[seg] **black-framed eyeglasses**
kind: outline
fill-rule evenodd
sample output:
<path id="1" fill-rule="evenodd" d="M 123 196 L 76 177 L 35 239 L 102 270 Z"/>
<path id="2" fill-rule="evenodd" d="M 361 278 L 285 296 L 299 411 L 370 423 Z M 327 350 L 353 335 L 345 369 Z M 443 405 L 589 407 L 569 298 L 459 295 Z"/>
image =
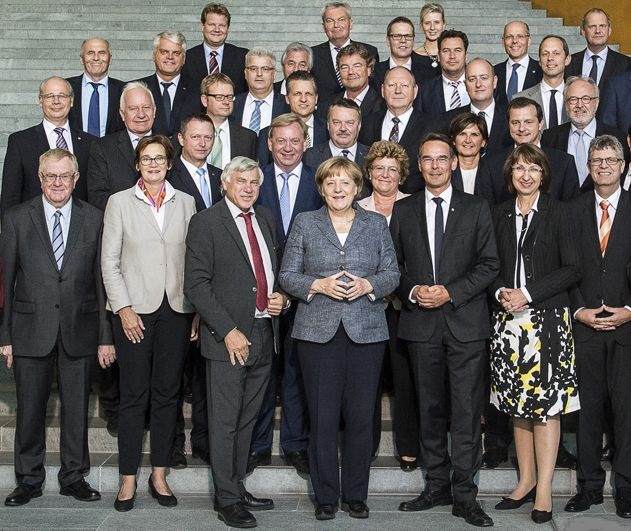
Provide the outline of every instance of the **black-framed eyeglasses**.
<path id="1" fill-rule="evenodd" d="M 206 97 L 211 97 L 215 99 L 215 101 L 219 102 L 228 101 L 232 102 L 236 99 L 235 98 L 234 94 L 217 94 L 205 93 Z"/>

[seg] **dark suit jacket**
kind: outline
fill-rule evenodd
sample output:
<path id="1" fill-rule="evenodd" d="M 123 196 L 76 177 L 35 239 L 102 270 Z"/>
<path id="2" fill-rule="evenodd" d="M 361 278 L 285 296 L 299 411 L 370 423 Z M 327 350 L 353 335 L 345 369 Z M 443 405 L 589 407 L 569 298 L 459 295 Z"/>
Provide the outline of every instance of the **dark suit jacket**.
<path id="1" fill-rule="evenodd" d="M 153 95 L 156 106 L 156 113 L 152 129 L 152 134 L 162 134 L 170 137 L 179 130 L 180 123 L 182 119 L 192 114 L 202 112 L 203 109 L 201 104 L 199 88 L 199 83 L 193 83 L 186 76 L 181 75 L 172 104 L 171 119 L 168 125 L 162 103 L 162 91 L 159 82 L 155 73 L 151 75 L 141 79 L 139 81 L 146 83 Z"/>
<path id="2" fill-rule="evenodd" d="M 431 67 L 429 63 L 422 58 L 419 54 L 412 53 L 411 58 L 412 62 L 411 71 L 415 79 L 417 84 L 420 87 L 430 80 L 441 74 L 440 73 L 440 69 Z M 390 67 L 389 63 L 390 59 L 389 57 L 384 61 L 379 62 L 375 66 L 373 75 L 370 80 L 370 84 L 380 93 L 382 84 L 386 74 Z M 421 88 L 419 88 L 419 95 L 421 91 Z"/>
<path id="3" fill-rule="evenodd" d="M 232 123 L 242 124 L 244 109 L 248 92 L 244 92 L 236 95 L 233 111 L 229 118 Z M 274 92 L 272 107 L 272 120 L 279 115 L 290 112 L 290 110 L 285 100 L 285 96 L 283 96 L 278 93 Z"/>
<path id="4" fill-rule="evenodd" d="M 460 166 L 458 165 L 452 173 L 451 178 L 451 182 L 454 189 L 464 192 L 464 186 L 463 182 L 462 173 Z M 482 172 L 481 168 L 485 165 L 485 158 L 481 158 L 479 162 L 478 167 L 476 173 L 473 195 L 481 195 L 480 193 L 479 176 Z"/>
<path id="5" fill-rule="evenodd" d="M 184 293 L 202 319 L 200 328 L 201 352 L 204 358 L 221 361 L 228 361 L 229 357 L 224 341 L 225 336 L 236 327 L 247 337 L 251 337 L 255 319 L 256 295 L 256 279 L 238 228 L 224 199 L 217 204 L 194 215 L 189 224 L 186 242 L 187 248 L 185 262 Z M 277 278 L 279 259 L 273 216 L 267 209 L 256 205 L 255 213 L 270 255 L 275 276 Z M 277 318 L 272 318 L 276 338 L 277 336 Z M 277 292 L 277 281 L 272 289 Z"/>
<path id="6" fill-rule="evenodd" d="M 421 108 L 415 107 L 418 110 L 424 113 L 438 117 L 447 111 L 444 99 L 443 77 L 441 75 L 431 79 L 422 86 L 419 91 L 421 95 L 420 99 L 421 103 Z"/>
<path id="7" fill-rule="evenodd" d="M 41 188 L 38 175 L 39 157 L 50 148 L 43 125 L 41 123 L 37 125 L 11 134 L 8 139 L 6 154 L 4 161 L 0 207 L 3 213 L 9 208 L 22 202 L 41 195 Z M 74 197 L 85 200 L 87 199 L 86 177 L 88 169 L 88 161 L 90 146 L 95 137 L 76 129 L 71 126 L 70 131 L 74 154 L 77 158 L 80 176 L 73 193 Z"/>
<path id="8" fill-rule="evenodd" d="M 120 106 L 120 98 L 125 82 L 109 77 L 108 82 L 108 103 L 107 118 L 105 134 L 110 134 L 124 129 L 125 127 L 120 116 L 119 108 Z M 78 130 L 83 130 L 82 113 L 82 86 L 83 74 L 75 77 L 67 78 L 74 92 L 74 102 L 69 115 L 70 126 Z M 91 95 L 93 89 L 89 86 Z"/>
<path id="9" fill-rule="evenodd" d="M 623 73 L 631 68 L 631 61 L 628 56 L 615 51 L 610 48 L 608 48 L 607 59 L 598 85 L 601 92 L 603 91 L 610 78 Z M 585 49 L 573 54 L 571 62 L 565 69 L 564 76 L 566 79 L 571 76 L 578 76 L 582 75 L 582 67 L 585 54 Z"/>
<path id="10" fill-rule="evenodd" d="M 183 192 L 191 196 L 195 199 L 196 211 L 199 212 L 207 208 L 199 191 L 189 172 L 182 162 L 179 156 L 173 162 L 172 167 L 167 176 L 167 178 L 174 188 Z M 209 178 L 212 203 L 214 205 L 222 198 L 221 191 L 221 176 L 222 170 L 207 163 L 206 170 Z"/>
<path id="11" fill-rule="evenodd" d="M 363 122 L 367 117 L 380 111 L 385 107 L 384 101 L 379 92 L 369 85 L 369 89 L 361 103 L 360 108 L 362 119 Z M 343 91 L 334 95 L 327 97 L 319 96 L 319 102 L 316 112 L 321 119 L 326 121 L 328 110 L 331 105 L 343 96 Z"/>
<path id="12" fill-rule="evenodd" d="M 552 174 L 551 176 L 549 193 L 550 197 L 558 201 L 572 201 L 579 193 L 579 182 L 575 164 L 574 157 L 561 150 L 542 145 L 542 149 L 548 158 Z M 514 148 L 509 147 L 490 157 L 484 157 L 484 164 L 480 166 L 476 186 L 480 195 L 488 200 L 492 206 L 505 202 L 513 197 L 509 192 L 504 179 L 503 170 L 504 163 Z"/>
<path id="13" fill-rule="evenodd" d="M 229 122 L 230 132 L 231 158 L 238 156 L 245 156 L 254 160 L 256 160 L 257 136 L 253 131 L 235 122 Z"/>
<path id="14" fill-rule="evenodd" d="M 418 155 L 420 143 L 427 134 L 434 130 L 434 125 L 435 120 L 430 115 L 413 110 L 407 125 L 402 136 L 400 136 L 399 143 L 405 150 L 410 160 L 409 165 L 409 174 L 407 179 L 404 184 L 400 187 L 402 192 L 409 193 L 413 193 L 424 187 L 423 181 L 418 164 Z M 362 120 L 362 126 L 359 136 L 359 140 L 364 144 L 370 146 L 373 142 L 381 140 L 381 130 L 387 111 L 388 110 L 384 109 L 378 113 L 370 116 Z"/>
<path id="15" fill-rule="evenodd" d="M 524 260 L 525 285 L 533 301 L 528 305 L 533 308 L 560 308 L 569 306 L 569 290 L 580 278 L 579 257 L 571 219 L 570 205 L 552 200 L 548 195 L 541 193 L 538 202 L 538 211 L 530 216 L 527 232 L 523 242 L 522 252 Z M 500 261 L 500 274 L 491 286 L 489 292 L 496 308 L 500 307 L 494 296 L 495 292 L 502 287 L 513 288 L 514 284 L 517 249 L 515 199 L 510 199 L 493 209 L 493 217 Z"/>
<path id="16" fill-rule="evenodd" d="M 401 274 L 401 279 L 398 294 L 403 303 L 397 336 L 407 341 L 422 342 L 429 340 L 443 318 L 451 333 L 458 341 L 465 342 L 481 340 L 489 337 L 490 330 L 487 303 L 486 288 L 496 279 L 499 269 L 499 261 L 489 205 L 481 198 L 453 190 L 441 251 L 438 284 L 444 285 L 451 297 L 452 301 L 436 309 L 425 309 L 409 301 L 410 291 L 417 285 L 435 285 L 427 227 L 424 190 L 395 203 L 390 226 Z"/>
<path id="17" fill-rule="evenodd" d="M 597 117 L 604 123 L 616 127 L 621 133 L 627 133 L 631 123 L 631 105 L 629 100 L 631 96 L 631 70 L 625 73 L 609 78 L 601 95 L 599 107 L 597 111 Z"/>
<path id="18" fill-rule="evenodd" d="M 222 63 L 220 71 L 228 76 L 233 81 L 235 94 L 247 91 L 247 86 L 244 73 L 245 67 L 245 56 L 249 50 L 225 42 Z M 203 44 L 199 44 L 186 52 L 186 61 L 182 70 L 182 74 L 190 80 L 191 86 L 195 87 L 199 91 L 201 81 L 208 73 L 208 64 L 205 57 Z"/>
<path id="19" fill-rule="evenodd" d="M 259 193 L 257 204 L 264 206 L 272 212 L 276 227 L 277 240 L 282 251 L 294 220 L 298 213 L 315 210 L 321 207 L 323 203 L 322 198 L 316 186 L 314 170 L 305 164 L 303 164 L 297 195 L 293 209 L 290 223 L 288 229 L 287 235 L 284 232 L 280 207 L 279 196 L 273 164 L 270 164 L 263 168 L 264 180 Z"/>
<path id="20" fill-rule="evenodd" d="M 621 307 L 631 305 L 631 244 L 628 233 L 631 222 L 631 196 L 623 189 L 621 195 L 611 229 L 605 256 L 601 255 L 596 214 L 596 204 L 594 192 L 582 194 L 573 205 L 574 209 L 573 216 L 575 223 L 575 238 L 579 248 L 581 279 L 577 286 L 570 293 L 572 315 L 580 308 L 598 308 L 603 304 L 614 307 Z M 572 324 L 575 341 L 584 343 L 595 334 L 595 330 L 575 320 Z M 617 342 L 626 345 L 631 344 L 631 323 L 626 323 L 608 334 L 613 334 Z"/>
<path id="21" fill-rule="evenodd" d="M 262 167 L 272 162 L 272 154 L 268 148 L 269 126 L 260 131 L 258 137 L 257 158 L 260 166 Z M 316 116 L 314 116 L 313 133 L 313 146 L 327 141 L 329 137 L 326 122 Z"/>
<path id="22" fill-rule="evenodd" d="M 40 195 L 6 212 L 3 219 L 0 252 L 4 266 L 5 305 L 0 332 L 0 345 L 13 345 L 14 356 L 41 357 L 48 355 L 54 347 L 60 334 L 65 349 L 71 357 L 96 357 L 98 344 L 113 344 L 111 329 L 105 310 L 105 300 L 100 271 L 99 238 L 101 230 L 102 216 L 97 209 L 78 199 L 73 199 L 72 211 L 62 267 L 58 271 L 44 214 L 43 202 Z"/>
<path id="23" fill-rule="evenodd" d="M 508 60 L 494 65 L 495 73 L 497 77 L 497 87 L 495 93 L 495 98 L 497 102 L 507 106 L 508 102 L 506 91 L 506 67 Z M 524 90 L 533 86 L 541 81 L 543 76 L 543 72 L 537 60 L 529 56 L 529 62 L 523 86 L 520 90 Z"/>

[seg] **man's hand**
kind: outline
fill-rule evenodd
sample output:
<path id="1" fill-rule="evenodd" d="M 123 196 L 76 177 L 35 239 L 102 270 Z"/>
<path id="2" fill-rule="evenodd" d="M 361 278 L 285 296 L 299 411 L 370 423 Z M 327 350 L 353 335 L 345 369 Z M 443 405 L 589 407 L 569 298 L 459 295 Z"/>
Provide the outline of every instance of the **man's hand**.
<path id="1" fill-rule="evenodd" d="M 421 307 L 428 309 L 438 308 L 450 301 L 451 298 L 446 288 L 442 285 L 435 285 L 431 286 L 423 285 L 419 285 L 413 291 L 412 296 Z"/>
<path id="2" fill-rule="evenodd" d="M 603 323 L 603 319 L 607 319 L 597 317 L 597 315 L 604 311 L 605 307 L 603 306 L 597 308 L 584 308 L 578 311 L 575 316 L 576 320 L 598 331 L 611 330 L 616 329 L 610 325 Z"/>
<path id="3" fill-rule="evenodd" d="M 0 346 L 0 356 L 4 357 L 6 360 L 6 365 L 9 370 L 12 366 L 13 362 L 12 348 L 12 345 L 6 345 L 4 346 Z"/>
<path id="4" fill-rule="evenodd" d="M 229 353 L 230 361 L 233 366 L 238 362 L 242 366 L 246 363 L 249 356 L 249 347 L 251 344 L 245 335 L 237 329 L 235 328 L 228 333 L 224 338 L 224 342 Z"/>
<path id="5" fill-rule="evenodd" d="M 141 318 L 130 306 L 122 308 L 118 313 L 124 332 L 128 340 L 129 340 L 133 343 L 139 343 L 144 337 L 143 332 L 145 328 Z"/>
<path id="6" fill-rule="evenodd" d="M 190 340 L 192 342 L 197 341 L 197 340 L 199 336 L 199 330 L 200 318 L 199 314 L 195 314 L 192 323 L 191 327 Z"/>
<path id="7" fill-rule="evenodd" d="M 114 345 L 99 345 L 97 353 L 98 353 L 98 360 L 101 368 L 105 369 L 109 367 L 113 364 L 116 359 L 116 354 Z"/>
<path id="8" fill-rule="evenodd" d="M 282 311 L 285 307 L 287 302 L 287 297 L 277 292 L 273 292 L 268 298 L 268 303 L 267 310 L 270 315 L 274 316 L 278 316 Z"/>

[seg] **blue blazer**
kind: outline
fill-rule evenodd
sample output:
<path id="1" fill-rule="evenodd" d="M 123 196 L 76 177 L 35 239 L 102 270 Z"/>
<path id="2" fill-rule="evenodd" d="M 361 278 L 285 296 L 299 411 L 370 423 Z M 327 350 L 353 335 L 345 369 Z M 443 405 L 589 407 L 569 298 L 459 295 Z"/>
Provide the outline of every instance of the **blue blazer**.
<path id="1" fill-rule="evenodd" d="M 344 245 L 340 241 L 334 229 L 327 211 L 325 205 L 319 210 L 300 214 L 296 219 L 287 241 L 279 278 L 281 285 L 285 291 L 299 299 L 292 335 L 296 339 L 325 344 L 334 336 L 341 323 L 350 339 L 357 343 L 373 343 L 387 340 L 389 336 L 382 299 L 396 289 L 400 277 L 393 245 L 385 217 L 380 214 L 357 208 L 354 220 Z M 309 291 L 314 280 L 332 275 L 342 269 L 369 281 L 374 290 L 374 297 L 363 296 L 353 301 L 337 301 L 319 293 L 309 298 Z"/>

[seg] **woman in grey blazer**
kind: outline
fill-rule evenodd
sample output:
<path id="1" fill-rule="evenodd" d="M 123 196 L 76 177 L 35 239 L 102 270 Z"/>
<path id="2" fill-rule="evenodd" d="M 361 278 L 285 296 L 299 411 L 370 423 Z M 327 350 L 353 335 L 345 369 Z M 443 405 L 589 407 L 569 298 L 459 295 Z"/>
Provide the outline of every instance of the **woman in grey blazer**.
<path id="1" fill-rule="evenodd" d="M 323 163 L 316 172 L 316 184 L 326 203 L 320 210 L 298 214 L 286 244 L 280 275 L 281 286 L 290 294 L 299 299 L 292 335 L 298 341 L 298 353 L 304 380 L 311 424 L 310 447 L 310 474 L 317 503 L 315 515 L 318 520 L 334 519 L 341 492 L 342 508 L 355 518 L 368 518 L 366 503 L 372 445 L 372 420 L 388 329 L 384 311 L 383 298 L 391 294 L 398 285 L 399 273 L 391 237 L 384 216 L 355 207 L 354 202 L 362 187 L 362 171 L 356 164 L 343 157 L 334 157 Z M 341 416 L 345 422 L 340 489 L 337 436 Z"/>
<path id="2" fill-rule="evenodd" d="M 111 196 L 105 209 L 101 260 L 103 279 L 107 296 L 107 309 L 116 314 L 113 323 L 115 344 L 120 368 L 119 455 L 119 471 L 122 476 L 121 486 L 114 505 L 117 511 L 127 511 L 133 508 L 136 488 L 136 475 L 140 461 L 145 420 L 148 408 L 150 413 L 152 473 L 149 478 L 149 491 L 160 505 L 173 506 L 178 503 L 166 482 L 166 471 L 174 436 L 181 378 L 188 341 L 192 338 L 191 325 L 193 308 L 183 295 L 185 240 L 189 221 L 195 212 L 195 202 L 192 197 L 173 188 L 165 179 L 173 157 L 173 149 L 167 137 L 156 135 L 141 139 L 136 149 L 135 163 L 140 177 L 135 186 Z"/>

